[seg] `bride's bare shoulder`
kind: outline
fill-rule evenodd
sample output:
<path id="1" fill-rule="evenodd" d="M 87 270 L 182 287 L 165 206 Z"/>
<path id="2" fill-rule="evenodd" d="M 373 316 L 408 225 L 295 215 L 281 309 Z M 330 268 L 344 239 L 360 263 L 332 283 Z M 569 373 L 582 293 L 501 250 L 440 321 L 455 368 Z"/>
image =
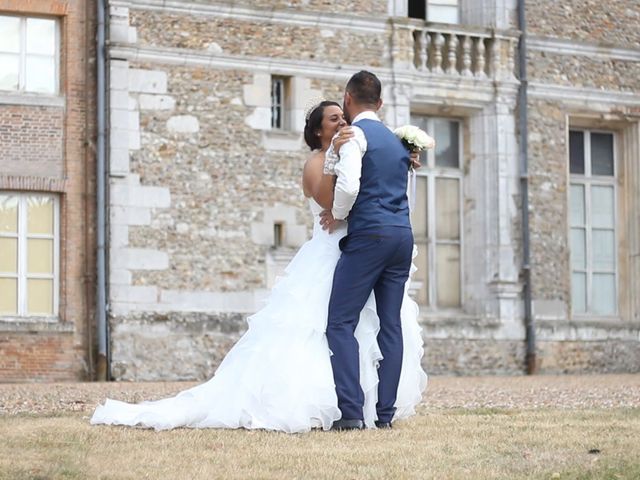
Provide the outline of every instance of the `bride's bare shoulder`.
<path id="1" fill-rule="evenodd" d="M 305 163 L 305 168 L 310 167 L 316 166 L 320 163 L 324 164 L 324 155 L 322 151 L 318 150 L 313 152 L 312 153 L 307 159 Z"/>
<path id="2" fill-rule="evenodd" d="M 317 182 L 319 181 L 323 172 L 324 158 L 324 154 L 320 151 L 315 151 L 309 156 L 304 165 L 303 174 L 303 190 L 306 197 L 311 196 L 311 192 L 315 191 Z"/>

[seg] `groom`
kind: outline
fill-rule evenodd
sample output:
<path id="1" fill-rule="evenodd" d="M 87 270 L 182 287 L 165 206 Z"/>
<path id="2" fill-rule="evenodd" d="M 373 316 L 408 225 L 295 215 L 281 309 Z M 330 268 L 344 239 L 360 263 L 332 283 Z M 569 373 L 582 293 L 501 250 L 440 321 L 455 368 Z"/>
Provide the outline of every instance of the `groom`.
<path id="1" fill-rule="evenodd" d="M 344 97 L 344 114 L 353 127 L 354 137 L 340 148 L 340 159 L 335 168 L 337 177 L 332 211 L 323 211 L 321 221 L 324 228 L 330 228 L 335 220 L 348 219 L 348 234 L 340 242 L 341 256 L 336 266 L 328 312 L 327 338 L 332 355 L 331 359 L 339 406 L 343 417 L 332 425 L 335 430 L 364 429 L 363 416 L 364 394 L 360 385 L 358 344 L 354 334 L 360 314 L 371 292 L 375 292 L 377 312 L 380 320 L 380 330 L 377 339 L 383 357 L 378 370 L 379 377 L 376 427 L 389 429 L 395 412 L 395 404 L 402 364 L 403 346 L 400 312 L 405 284 L 408 278 L 412 255 L 413 243 L 406 192 L 410 157 L 400 141 L 375 115 L 382 105 L 380 80 L 373 74 L 362 70 L 351 77 L 346 87 Z"/>

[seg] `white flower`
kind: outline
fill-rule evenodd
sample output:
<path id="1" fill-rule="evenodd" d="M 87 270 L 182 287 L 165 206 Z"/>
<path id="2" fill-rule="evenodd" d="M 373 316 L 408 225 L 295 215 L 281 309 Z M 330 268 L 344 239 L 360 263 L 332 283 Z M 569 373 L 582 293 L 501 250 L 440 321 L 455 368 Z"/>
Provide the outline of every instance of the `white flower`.
<path id="1" fill-rule="evenodd" d="M 435 144 L 434 139 L 421 129 L 413 125 L 405 125 L 395 129 L 394 134 L 401 140 L 410 146 L 417 150 L 422 150 L 434 148 Z"/>

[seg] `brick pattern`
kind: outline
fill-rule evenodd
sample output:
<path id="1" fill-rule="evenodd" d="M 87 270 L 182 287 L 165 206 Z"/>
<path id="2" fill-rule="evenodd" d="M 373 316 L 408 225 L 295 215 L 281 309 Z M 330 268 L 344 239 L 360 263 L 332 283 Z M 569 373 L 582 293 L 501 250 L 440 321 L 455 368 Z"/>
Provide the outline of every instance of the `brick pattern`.
<path id="1" fill-rule="evenodd" d="M 0 173 L 12 175 L 31 175 L 49 177 L 63 177 L 63 141 L 64 113 L 63 109 L 58 107 L 26 106 L 18 106 L 10 105 L 0 108 L 0 150 L 3 154 L 0 158 Z"/>
<path id="2" fill-rule="evenodd" d="M 66 107 L 36 106 L 13 106 L 5 104 L 0 107 L 0 173 L 11 179 L 12 185 L 49 185 L 47 178 L 65 179 L 60 212 L 60 297 L 59 315 L 61 324 L 74 326 L 63 331 L 36 332 L 27 327 L 18 327 L 10 321 L 0 321 L 0 381 L 55 381 L 88 379 L 91 371 L 91 353 L 95 348 L 95 329 L 93 325 L 95 222 L 95 165 L 93 144 L 95 140 L 95 78 L 94 41 L 95 35 L 94 2 L 82 2 L 33 0 L 28 1 L 0 0 L 0 11 L 27 15 L 34 14 L 59 16 L 62 26 L 60 65 L 60 96 L 64 97 Z"/>
<path id="3" fill-rule="evenodd" d="M 0 333 L 0 382 L 42 381 L 51 382 L 83 378 L 83 365 L 78 360 L 77 348 L 72 334 L 36 334 L 32 333 L 4 334 Z"/>

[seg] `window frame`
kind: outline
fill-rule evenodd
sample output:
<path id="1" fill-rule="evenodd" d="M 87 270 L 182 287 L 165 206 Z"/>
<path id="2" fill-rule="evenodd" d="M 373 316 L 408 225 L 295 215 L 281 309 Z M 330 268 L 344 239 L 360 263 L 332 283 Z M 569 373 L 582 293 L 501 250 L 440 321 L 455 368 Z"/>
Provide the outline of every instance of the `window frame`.
<path id="1" fill-rule="evenodd" d="M 453 0 L 456 2 L 457 16 L 457 23 L 444 22 L 433 20 L 429 18 L 429 10 L 430 4 L 434 4 L 435 6 L 450 7 L 454 7 L 446 0 L 420 0 L 423 5 L 424 15 L 423 17 L 411 16 L 410 13 L 412 9 L 410 4 L 414 2 L 408 1 L 404 2 L 403 7 L 396 7 L 397 10 L 406 12 L 405 15 L 409 18 L 414 18 L 419 20 L 423 20 L 427 22 L 438 23 L 443 23 L 453 25 L 460 25 L 462 22 L 461 18 L 462 16 L 462 9 L 461 0 Z"/>
<path id="2" fill-rule="evenodd" d="M 569 127 L 567 137 L 567 168 L 569 176 L 569 187 L 567 191 L 567 205 L 571 206 L 571 186 L 576 185 L 582 186 L 584 194 L 585 236 L 585 270 L 574 269 L 571 259 L 571 226 L 570 210 L 567 221 L 570 259 L 569 263 L 570 275 L 570 289 L 571 295 L 570 308 L 572 317 L 585 318 L 618 318 L 620 314 L 620 287 L 619 282 L 620 272 L 619 255 L 620 251 L 619 244 L 619 190 L 618 186 L 620 165 L 618 153 L 618 136 L 615 131 L 596 128 Z M 604 314 L 593 311 L 592 288 L 594 271 L 592 253 L 592 241 L 593 229 L 592 222 L 591 191 L 593 186 L 604 186 L 613 188 L 613 230 L 614 238 L 613 247 L 614 271 L 599 270 L 594 273 L 614 274 L 614 283 L 615 293 L 613 313 Z M 613 164 L 613 175 L 592 175 L 591 138 L 591 133 L 611 135 L 613 140 L 612 150 Z M 571 132 L 583 132 L 584 174 L 577 174 L 571 173 L 569 139 Z M 573 272 L 584 273 L 586 277 L 585 288 L 585 312 L 576 312 L 574 308 L 573 289 Z"/>
<path id="3" fill-rule="evenodd" d="M 46 96 L 57 96 L 60 94 L 61 78 L 61 21 L 58 17 L 42 15 L 17 15 L 0 13 L 0 17 L 11 17 L 20 19 L 20 41 L 18 81 L 18 88 L 9 90 L 5 89 L 0 89 L 0 94 L 24 94 Z M 27 50 L 26 52 L 27 38 L 27 29 L 26 27 L 28 19 L 39 19 L 50 20 L 54 22 L 54 87 L 53 92 L 39 92 L 26 89 L 26 79 L 27 75 L 26 68 Z M 44 57 L 46 55 L 38 54 L 31 54 L 29 55 Z"/>
<path id="4" fill-rule="evenodd" d="M 0 194 L 18 197 L 18 221 L 17 225 L 18 231 L 16 235 L 0 232 L 0 238 L 18 238 L 17 271 L 15 275 L 0 271 L 0 278 L 17 278 L 17 311 L 15 315 L 0 314 L 0 320 L 21 321 L 59 321 L 60 255 L 60 196 L 43 192 L 0 191 Z M 53 200 L 53 235 L 43 234 L 27 234 L 27 199 L 33 196 L 46 197 Z M 53 271 L 51 275 L 45 274 L 28 274 L 27 269 L 28 264 L 27 247 L 27 241 L 31 238 L 53 239 Z M 53 302 L 51 315 L 36 315 L 28 313 L 27 282 L 30 279 L 53 279 L 53 291 L 52 298 Z"/>
<path id="5" fill-rule="evenodd" d="M 432 3 L 436 6 L 453 7 L 453 5 L 447 4 L 447 0 L 425 0 L 425 19 L 427 22 L 440 23 L 444 23 L 452 25 L 459 25 L 461 22 L 461 0 L 455 0 L 456 4 L 455 6 L 457 11 L 457 23 L 444 22 L 436 21 L 429 18 L 429 10 Z"/>
<path id="6" fill-rule="evenodd" d="M 463 188 L 464 182 L 463 159 L 464 155 L 463 134 L 463 119 L 448 117 L 443 117 L 420 114 L 413 115 L 424 117 L 427 132 L 434 133 L 434 120 L 439 119 L 458 124 L 458 168 L 436 166 L 435 149 L 425 151 L 426 160 L 421 168 L 416 171 L 417 177 L 427 177 L 427 204 L 426 208 L 427 220 L 426 224 L 427 230 L 426 238 L 416 235 L 415 239 L 427 244 L 427 279 L 428 283 L 427 294 L 427 304 L 419 304 L 430 311 L 460 311 L 463 307 L 465 295 L 464 276 L 465 272 L 464 267 L 464 216 L 463 205 L 464 195 Z M 445 240 L 439 240 L 437 235 L 436 220 L 436 183 L 439 178 L 458 180 L 458 198 L 459 210 L 458 214 L 459 230 L 459 241 Z M 437 245 L 457 245 L 459 249 L 459 305 L 455 307 L 440 307 L 437 303 Z"/>
<path id="7" fill-rule="evenodd" d="M 278 131 L 285 131 L 289 130 L 288 100 L 288 86 L 289 84 L 288 77 L 276 75 L 271 75 L 271 82 L 270 106 L 271 116 L 271 130 Z M 280 103 L 274 103 L 274 89 L 276 85 L 280 85 L 281 92 L 280 97 Z M 275 115 L 273 113 L 279 111 L 280 126 L 274 125 Z"/>

